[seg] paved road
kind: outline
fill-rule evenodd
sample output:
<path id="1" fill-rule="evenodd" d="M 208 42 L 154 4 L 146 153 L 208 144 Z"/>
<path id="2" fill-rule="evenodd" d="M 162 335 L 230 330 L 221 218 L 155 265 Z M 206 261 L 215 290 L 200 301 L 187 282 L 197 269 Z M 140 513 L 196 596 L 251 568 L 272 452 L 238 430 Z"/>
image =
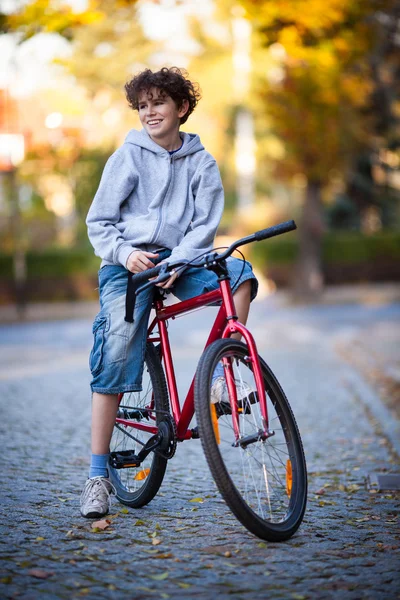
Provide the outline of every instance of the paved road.
<path id="1" fill-rule="evenodd" d="M 0 593 L 1 598 L 94 598 L 127 599 L 220 597 L 244 600 L 263 598 L 324 599 L 399 598 L 399 493 L 370 490 L 366 484 L 369 473 L 400 472 L 399 456 L 396 452 L 398 425 L 378 398 L 371 382 L 352 360 L 352 349 L 371 340 L 376 356 L 395 374 L 399 370 L 400 305 L 278 307 L 269 299 L 254 304 L 250 322 L 263 355 L 275 371 L 289 397 L 303 437 L 309 472 L 309 502 L 303 526 L 290 541 L 279 544 L 264 543 L 248 533 L 230 514 L 213 485 L 198 440 L 179 445 L 176 457 L 170 463 L 159 496 L 143 510 L 128 510 L 114 503 L 111 526 L 102 533 L 91 532 L 90 523 L 79 517 L 79 494 L 88 469 L 90 399 L 88 389 L 87 355 L 91 344 L 91 322 L 87 319 L 0 327 L 0 384 L 2 415 L 0 427 L 2 471 L 2 521 Z M 212 308 L 192 315 L 188 334 L 189 319 L 180 319 L 171 325 L 181 391 L 187 389 L 211 316 Z M 152 545 L 154 531 L 162 543 Z M 201 497 L 202 503 L 189 501 Z"/>

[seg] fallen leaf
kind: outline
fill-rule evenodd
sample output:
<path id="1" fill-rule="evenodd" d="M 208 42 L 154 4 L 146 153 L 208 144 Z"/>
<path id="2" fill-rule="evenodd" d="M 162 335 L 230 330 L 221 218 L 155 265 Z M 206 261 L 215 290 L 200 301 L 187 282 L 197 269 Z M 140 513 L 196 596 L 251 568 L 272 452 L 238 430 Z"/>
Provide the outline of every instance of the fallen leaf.
<path id="1" fill-rule="evenodd" d="M 155 575 L 151 575 L 149 576 L 152 580 L 161 581 L 167 579 L 169 575 L 169 572 L 163 572 L 163 573 Z"/>
<path id="2" fill-rule="evenodd" d="M 111 522 L 109 519 L 101 519 L 103 520 L 96 521 L 92 523 L 91 527 L 92 529 L 103 530 L 107 529 L 110 526 Z"/>
<path id="3" fill-rule="evenodd" d="M 40 579 L 46 579 L 54 575 L 54 572 L 41 570 L 42 569 L 32 569 L 27 573 L 31 576 Z"/>
<path id="4" fill-rule="evenodd" d="M 147 524 L 142 520 L 141 519 L 137 519 L 135 523 L 134 522 L 134 526 L 143 526 Z"/>
<path id="5" fill-rule="evenodd" d="M 40 536 L 38 536 L 37 538 L 36 536 L 36 541 L 44 541 L 45 538 Z"/>
<path id="6" fill-rule="evenodd" d="M 189 502 L 204 503 L 204 499 L 200 497 L 197 497 L 190 499 Z"/>
<path id="7" fill-rule="evenodd" d="M 324 495 L 326 492 L 326 490 L 322 488 L 318 490 L 314 493 L 317 495 Z"/>
<path id="8" fill-rule="evenodd" d="M 119 511 L 123 514 L 129 514 L 129 510 L 127 508 L 123 508 Z"/>
<path id="9" fill-rule="evenodd" d="M 161 544 L 161 539 L 156 537 L 155 536 L 152 540 L 152 545 L 155 546 Z"/>
<path id="10" fill-rule="evenodd" d="M 180 587 L 185 589 L 191 587 L 191 584 L 186 583 L 182 582 L 177 582 L 177 585 L 180 586 Z"/>

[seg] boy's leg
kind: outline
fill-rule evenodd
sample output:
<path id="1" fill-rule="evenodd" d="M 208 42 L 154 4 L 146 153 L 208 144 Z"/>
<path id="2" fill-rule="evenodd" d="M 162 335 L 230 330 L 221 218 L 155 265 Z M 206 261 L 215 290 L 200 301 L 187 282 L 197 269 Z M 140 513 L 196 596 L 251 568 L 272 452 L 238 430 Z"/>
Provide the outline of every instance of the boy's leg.
<path id="1" fill-rule="evenodd" d="M 119 404 L 117 394 L 101 394 L 93 391 L 92 402 L 91 441 L 91 450 L 93 454 L 98 455 L 109 454 L 109 446 L 114 426 Z"/>
<path id="2" fill-rule="evenodd" d="M 239 322 L 246 325 L 250 307 L 251 297 L 251 280 L 247 280 L 243 282 L 234 294 L 234 300 Z M 241 338 L 241 333 L 236 333 L 231 336 L 239 341 Z"/>
<path id="3" fill-rule="evenodd" d="M 98 518 L 108 513 L 113 486 L 108 479 L 108 467 L 109 447 L 118 408 L 118 393 L 123 392 L 140 390 L 146 341 L 147 323 L 151 308 L 152 292 L 144 292 L 136 302 L 134 316 L 134 323 L 128 323 L 124 320 L 127 277 L 124 269 L 117 267 L 106 267 L 100 273 L 100 294 L 101 310 L 94 321 L 94 343 L 90 359 L 90 364 L 93 377 L 91 384 L 93 394 L 92 399 L 92 451 L 90 471 L 81 498 L 81 514 L 86 517 Z"/>

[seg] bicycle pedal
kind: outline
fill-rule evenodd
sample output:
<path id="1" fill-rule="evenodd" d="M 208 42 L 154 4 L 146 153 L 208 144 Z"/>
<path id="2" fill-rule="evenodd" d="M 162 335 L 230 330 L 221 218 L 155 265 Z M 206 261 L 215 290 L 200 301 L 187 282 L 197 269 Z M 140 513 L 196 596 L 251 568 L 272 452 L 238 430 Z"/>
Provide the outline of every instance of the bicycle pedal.
<path id="1" fill-rule="evenodd" d="M 244 414 L 251 414 L 251 405 L 252 405 L 258 402 L 258 396 L 257 392 L 252 391 L 247 397 L 243 399 L 238 401 L 238 413 L 242 415 L 244 407 Z M 231 407 L 229 402 L 224 401 L 220 401 L 215 404 L 218 419 L 222 415 L 231 415 L 232 413 Z"/>
<path id="2" fill-rule="evenodd" d="M 112 468 L 119 469 L 133 467 L 138 467 L 141 465 L 141 461 L 137 455 L 133 451 L 127 450 L 126 451 L 114 452 L 110 453 L 109 459 L 109 463 Z"/>
<path id="3" fill-rule="evenodd" d="M 192 437 L 192 439 L 199 439 L 200 437 L 199 433 L 198 426 L 195 426 L 195 427 L 191 429 Z"/>

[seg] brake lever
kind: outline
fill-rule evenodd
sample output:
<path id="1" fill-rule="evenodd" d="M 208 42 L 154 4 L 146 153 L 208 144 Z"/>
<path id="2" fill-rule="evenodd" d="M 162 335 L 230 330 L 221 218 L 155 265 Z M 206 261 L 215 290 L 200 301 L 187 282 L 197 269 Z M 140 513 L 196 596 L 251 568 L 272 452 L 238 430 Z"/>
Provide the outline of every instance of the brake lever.
<path id="1" fill-rule="evenodd" d="M 159 283 L 162 283 L 166 281 L 171 277 L 171 273 L 163 269 L 160 273 L 158 277 L 156 279 L 149 281 L 141 286 L 136 290 L 136 295 L 137 295 Z M 167 262 L 165 268 L 167 268 Z"/>

